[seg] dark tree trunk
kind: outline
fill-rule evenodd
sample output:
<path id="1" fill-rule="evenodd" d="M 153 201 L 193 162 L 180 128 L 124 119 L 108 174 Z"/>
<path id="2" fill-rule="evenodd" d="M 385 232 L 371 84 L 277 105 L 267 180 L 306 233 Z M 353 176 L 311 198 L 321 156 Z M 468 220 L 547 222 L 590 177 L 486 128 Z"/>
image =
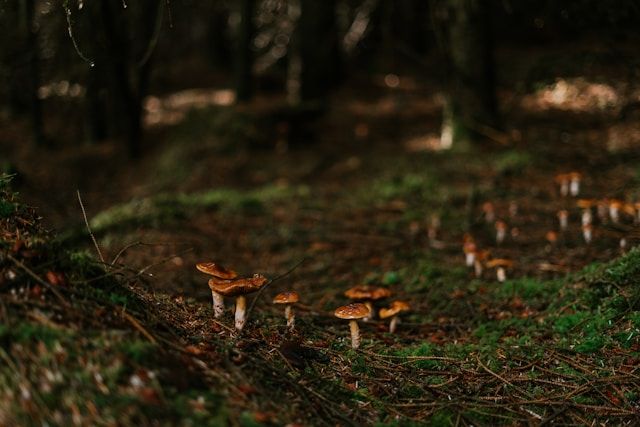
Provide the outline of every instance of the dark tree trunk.
<path id="1" fill-rule="evenodd" d="M 252 42 L 255 31 L 253 20 L 255 5 L 255 0 L 240 0 L 239 10 L 240 18 L 236 39 L 236 87 L 236 96 L 238 102 L 245 102 L 250 100 L 253 94 L 253 57 Z"/>
<path id="2" fill-rule="evenodd" d="M 443 116 L 442 141 L 443 145 L 456 144 L 479 140 L 487 133 L 486 129 L 498 127 L 498 112 L 495 91 L 494 63 L 490 19 L 490 2 L 486 0 L 448 0 L 443 2 L 433 2 L 435 22 L 440 35 L 440 43 L 444 53 L 446 68 L 445 68 L 448 91 Z"/>
<path id="3" fill-rule="evenodd" d="M 86 104 L 86 122 L 88 133 L 88 138 L 90 143 L 95 143 L 106 139 L 108 133 L 106 95 L 106 84 L 100 68 L 94 66 L 89 69 L 87 75 L 87 85 L 85 98 Z"/>
<path id="4" fill-rule="evenodd" d="M 340 67 L 340 56 L 338 46 L 335 10 L 335 0 L 300 0 L 301 12 L 298 25 L 299 44 L 301 65 L 300 76 L 300 98 L 302 102 L 317 102 L 322 103 L 326 100 L 329 90 L 337 83 Z"/>
<path id="5" fill-rule="evenodd" d="M 43 120 L 42 104 L 38 94 L 40 83 L 40 61 L 37 26 L 35 21 L 36 17 L 35 10 L 35 0 L 24 0 L 25 5 L 26 37 L 26 42 L 28 55 L 29 95 L 30 112 L 33 140 L 36 145 L 45 145 L 46 142 L 44 133 Z"/>

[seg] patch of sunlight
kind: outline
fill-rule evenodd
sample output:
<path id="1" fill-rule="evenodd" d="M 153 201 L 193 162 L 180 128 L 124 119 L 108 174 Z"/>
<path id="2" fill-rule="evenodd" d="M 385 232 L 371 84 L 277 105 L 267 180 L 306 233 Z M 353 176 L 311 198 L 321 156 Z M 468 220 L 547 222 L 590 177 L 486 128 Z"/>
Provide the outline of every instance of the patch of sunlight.
<path id="1" fill-rule="evenodd" d="M 203 88 L 199 89 L 190 89 L 173 93 L 165 97 L 148 96 L 144 101 L 145 119 L 145 126 L 170 125 L 182 121 L 188 112 L 194 109 L 201 109 L 213 106 L 227 106 L 232 105 L 235 101 L 235 92 L 229 89 L 212 89 Z"/>
<path id="2" fill-rule="evenodd" d="M 524 96 L 521 102 L 523 108 L 535 111 L 542 111 L 552 109 L 557 109 L 566 111 L 585 112 L 601 111 L 618 107 L 621 100 L 617 90 L 610 85 L 599 83 L 590 82 L 583 78 L 564 79 L 559 78 L 552 84 L 544 87 L 531 94 Z"/>
<path id="3" fill-rule="evenodd" d="M 85 95 L 85 88 L 77 83 L 72 83 L 66 80 L 62 80 L 55 82 L 51 82 L 38 88 L 38 98 L 43 100 L 49 98 L 56 96 L 59 97 L 64 97 L 77 98 Z"/>

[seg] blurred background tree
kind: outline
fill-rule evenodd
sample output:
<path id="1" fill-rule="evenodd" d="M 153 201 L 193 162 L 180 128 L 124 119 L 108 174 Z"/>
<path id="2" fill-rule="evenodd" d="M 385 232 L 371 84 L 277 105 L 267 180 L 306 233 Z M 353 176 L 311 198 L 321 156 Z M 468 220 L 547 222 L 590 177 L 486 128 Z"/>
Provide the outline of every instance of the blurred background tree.
<path id="1" fill-rule="evenodd" d="M 492 138 L 502 127 L 496 91 L 502 81 L 493 55 L 496 46 L 518 46 L 521 50 L 594 34 L 608 41 L 615 56 L 617 42 L 638 33 L 639 4 L 633 1 L 609 2 L 582 0 L 563 5 L 553 1 L 441 0 L 274 0 L 160 1 L 66 0 L 59 2 L 40 0 L 4 1 L 0 1 L 0 24 L 4 30 L 0 48 L 0 76 L 2 82 L 0 107 L 7 117 L 27 120 L 30 138 L 38 146 L 81 140 L 93 143 L 107 139 L 120 140 L 132 158 L 140 157 L 147 142 L 144 138 L 145 102 L 177 91 L 194 88 L 232 89 L 238 102 L 247 104 L 263 96 L 282 97 L 273 119 L 306 126 L 330 108 L 334 91 L 345 83 L 374 78 L 381 74 L 407 74 L 418 80 L 437 84 L 442 96 L 442 145 Z M 638 73 L 634 58 L 628 59 L 630 77 Z"/>

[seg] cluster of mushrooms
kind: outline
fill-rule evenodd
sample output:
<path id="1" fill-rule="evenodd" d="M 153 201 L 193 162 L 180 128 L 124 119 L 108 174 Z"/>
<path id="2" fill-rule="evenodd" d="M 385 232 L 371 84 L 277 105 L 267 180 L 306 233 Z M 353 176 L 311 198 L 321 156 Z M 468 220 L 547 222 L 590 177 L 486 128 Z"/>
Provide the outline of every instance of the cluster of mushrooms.
<path id="1" fill-rule="evenodd" d="M 555 176 L 555 181 L 558 186 L 558 193 L 564 198 L 575 198 L 575 207 L 581 211 L 579 215 L 581 224 L 582 238 L 587 245 L 593 241 L 594 222 L 594 211 L 600 224 L 616 224 L 629 223 L 640 224 L 640 202 L 626 202 L 616 199 L 607 198 L 601 199 L 590 199 L 578 198 L 581 189 L 582 173 L 575 172 L 562 173 Z M 485 269 L 495 270 L 496 279 L 500 282 L 504 282 L 507 278 L 507 271 L 513 268 L 514 261 L 501 258 L 492 258 L 489 250 L 479 248 L 474 238 L 469 234 L 465 234 L 463 240 L 463 249 L 466 265 L 474 269 L 475 276 L 481 278 Z M 509 227 L 504 220 L 496 218 L 496 211 L 492 202 L 485 202 L 482 206 L 482 214 L 485 222 L 494 226 L 495 232 L 495 242 L 498 247 L 503 244 L 509 234 L 513 239 L 518 237 L 519 231 L 517 227 Z M 561 209 L 556 213 L 558 229 L 548 231 L 545 236 L 546 241 L 553 247 L 558 241 L 568 231 L 571 214 L 568 209 Z M 511 202 L 508 209 L 510 218 L 516 217 L 519 208 L 515 202 Z M 627 240 L 623 235 L 619 241 L 619 246 L 623 250 L 627 247 Z M 429 236 L 435 235 L 435 231 L 429 230 Z"/>
<path id="2" fill-rule="evenodd" d="M 235 328 L 238 332 L 242 330 L 246 322 L 246 295 L 259 291 L 268 283 L 268 279 L 263 275 L 257 274 L 247 277 L 240 277 L 237 272 L 214 262 L 202 262 L 195 265 L 198 270 L 210 276 L 208 283 L 212 296 L 214 318 L 219 319 L 224 315 L 225 308 L 224 297 L 235 297 Z M 367 321 L 375 316 L 374 302 L 391 297 L 391 292 L 388 288 L 360 285 L 345 291 L 345 296 L 355 302 L 337 308 L 334 312 L 334 316 L 340 319 L 349 320 L 351 335 L 352 348 L 357 349 L 360 344 L 359 327 L 357 321 L 361 319 Z M 274 304 L 284 305 L 287 327 L 290 331 L 294 331 L 295 319 L 293 305 L 299 301 L 299 294 L 294 291 L 284 291 L 275 296 L 273 300 Z M 380 319 L 390 319 L 389 332 L 394 333 L 397 327 L 400 313 L 411 310 L 409 304 L 403 301 L 393 301 L 390 306 L 379 310 Z"/>

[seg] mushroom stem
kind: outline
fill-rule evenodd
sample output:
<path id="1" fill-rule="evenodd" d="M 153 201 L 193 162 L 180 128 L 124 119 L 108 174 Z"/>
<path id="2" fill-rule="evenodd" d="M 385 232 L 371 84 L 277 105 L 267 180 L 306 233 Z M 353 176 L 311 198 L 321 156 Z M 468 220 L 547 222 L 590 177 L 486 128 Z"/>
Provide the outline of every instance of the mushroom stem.
<path id="1" fill-rule="evenodd" d="M 246 300 L 245 296 L 241 295 L 236 298 L 235 321 L 235 327 L 239 332 L 243 329 L 246 319 L 245 320 L 246 306 Z"/>
<path id="2" fill-rule="evenodd" d="M 359 348 L 360 342 L 359 327 L 357 321 L 355 320 L 351 320 L 349 321 L 351 336 L 352 344 L 352 348 L 355 349 Z"/>
<path id="3" fill-rule="evenodd" d="M 364 302 L 365 306 L 369 309 L 369 313 L 365 318 L 364 316 L 363 321 L 368 321 L 373 319 L 374 317 L 374 310 L 373 305 L 371 301 L 366 301 Z"/>
<path id="4" fill-rule="evenodd" d="M 213 308 L 214 312 L 214 318 L 219 318 L 223 316 L 225 307 L 224 304 L 224 297 L 220 294 L 218 292 L 212 291 Z"/>
<path id="5" fill-rule="evenodd" d="M 504 282 L 506 279 L 506 272 L 504 268 L 505 267 L 498 267 L 497 272 L 497 280 L 500 282 Z"/>
<path id="6" fill-rule="evenodd" d="M 294 330 L 295 316 L 291 305 L 286 305 L 284 311 L 285 317 L 287 320 L 287 326 L 290 330 Z"/>
<path id="7" fill-rule="evenodd" d="M 389 331 L 390 333 L 394 333 L 397 327 L 397 326 L 400 322 L 399 316 L 396 315 L 391 318 L 389 326 Z"/>
<path id="8" fill-rule="evenodd" d="M 476 278 L 480 278 L 482 276 L 483 270 L 482 262 L 476 259 L 474 262 L 474 270 L 475 276 Z"/>

